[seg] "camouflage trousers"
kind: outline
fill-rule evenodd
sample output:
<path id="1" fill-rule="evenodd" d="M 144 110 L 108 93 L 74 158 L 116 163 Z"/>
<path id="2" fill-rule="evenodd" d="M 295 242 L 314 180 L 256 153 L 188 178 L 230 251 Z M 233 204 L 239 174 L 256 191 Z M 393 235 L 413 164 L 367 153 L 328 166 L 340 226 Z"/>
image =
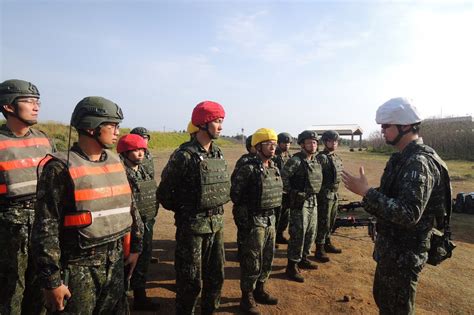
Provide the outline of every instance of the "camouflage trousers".
<path id="1" fill-rule="evenodd" d="M 317 209 L 318 213 L 318 223 L 316 240 L 316 244 L 326 244 L 330 238 L 331 230 L 334 225 L 338 212 L 338 199 L 328 199 L 324 197 L 319 197 L 319 195 L 317 199 L 318 201 Z"/>
<path id="2" fill-rule="evenodd" d="M 290 209 L 288 205 L 288 198 L 287 194 L 284 194 L 281 208 L 278 208 L 276 214 L 276 235 L 281 234 L 285 231 L 288 226 L 289 222 L 289 217 Z"/>
<path id="3" fill-rule="evenodd" d="M 146 220 L 142 218 L 144 225 L 143 245 L 143 249 L 138 259 L 137 264 L 133 272 L 132 278 L 130 280 L 130 289 L 135 290 L 140 289 L 144 289 L 146 285 L 147 275 L 152 255 L 153 231 L 155 220 L 156 219 Z"/>
<path id="4" fill-rule="evenodd" d="M 244 238 L 243 239 L 240 265 L 241 271 L 240 284 L 242 292 L 250 292 L 254 290 L 257 282 L 266 282 L 270 275 L 274 256 L 275 236 L 275 227 L 272 225 L 266 227 L 258 226 L 251 226 L 243 231 Z"/>
<path id="5" fill-rule="evenodd" d="M 178 226 L 176 233 L 175 267 L 176 275 L 176 314 L 194 314 L 195 308 L 199 294 L 202 289 L 201 302 L 201 312 L 204 314 L 213 312 L 219 307 L 222 287 L 224 279 L 224 268 L 225 258 L 223 232 L 222 228 L 218 231 L 214 233 L 196 234 L 189 231 L 188 229 Z"/>
<path id="6" fill-rule="evenodd" d="M 304 201 L 302 209 L 290 209 L 289 232 L 290 237 L 288 247 L 288 260 L 294 262 L 299 262 L 303 259 L 305 259 L 310 255 L 310 251 L 315 239 L 317 231 L 317 203 L 316 196 L 313 196 Z"/>
<path id="7" fill-rule="evenodd" d="M 415 314 L 415 304 L 416 290 L 420 273 L 424 265 L 411 267 L 401 267 L 394 259 L 380 258 L 378 261 L 374 277 L 373 292 L 374 298 L 379 310 L 379 314 Z"/>
<path id="8" fill-rule="evenodd" d="M 0 315 L 13 314 L 41 314 L 43 310 L 43 305 L 42 292 L 36 276 L 32 259 L 30 245 L 30 240 L 32 221 L 33 216 L 26 218 L 27 224 L 19 224 L 19 222 L 13 222 L 7 218 L 8 214 L 5 212 L 0 213 L 0 248 L 1 252 L 0 257 Z M 23 211 L 29 211 L 26 209 L 20 209 Z"/>
<path id="9" fill-rule="evenodd" d="M 61 314 L 128 314 L 128 306 L 125 299 L 124 280 L 124 271 L 123 252 L 120 239 L 114 247 L 108 250 L 107 261 L 100 265 L 89 265 L 85 259 L 81 263 L 80 261 L 70 262 L 66 268 L 66 272 L 69 272 L 69 280 L 68 287 L 71 293 L 71 297 L 67 302 L 65 309 Z"/>

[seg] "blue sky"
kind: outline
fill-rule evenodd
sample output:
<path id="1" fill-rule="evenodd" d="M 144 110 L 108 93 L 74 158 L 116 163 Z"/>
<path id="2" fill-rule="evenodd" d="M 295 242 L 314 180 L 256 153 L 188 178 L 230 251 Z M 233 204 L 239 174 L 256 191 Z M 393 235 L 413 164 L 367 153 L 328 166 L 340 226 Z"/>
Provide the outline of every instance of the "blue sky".
<path id="1" fill-rule="evenodd" d="M 224 134 L 234 135 L 244 129 L 247 135 L 261 127 L 274 128 L 277 132 L 288 131 L 294 135 L 313 124 L 359 124 L 367 134 L 377 129 L 374 119 L 377 107 L 390 98 L 400 96 L 412 97 L 424 117 L 473 114 L 474 102 L 474 1 L 183 1 L 16 1 L 0 0 L 0 81 L 15 78 L 33 81 L 41 91 L 43 104 L 40 119 L 67 123 L 76 103 L 85 96 L 100 95 L 117 102 L 124 111 L 125 119 L 122 125 L 126 127 L 144 126 L 152 130 L 185 130 L 195 104 L 207 99 L 220 102 L 228 112 L 224 124 Z"/>

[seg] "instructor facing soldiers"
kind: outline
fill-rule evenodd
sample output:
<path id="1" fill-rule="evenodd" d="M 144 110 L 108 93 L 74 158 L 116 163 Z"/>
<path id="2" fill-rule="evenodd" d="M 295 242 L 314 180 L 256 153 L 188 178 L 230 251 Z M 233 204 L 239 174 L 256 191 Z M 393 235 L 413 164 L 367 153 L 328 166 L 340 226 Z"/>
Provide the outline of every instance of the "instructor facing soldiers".
<path id="1" fill-rule="evenodd" d="M 0 83 L 0 109 L 6 120 L 6 124 L 0 125 L 0 248 L 2 252 L 0 256 L 0 314 L 37 314 L 42 310 L 41 291 L 37 281 L 30 248 L 31 229 L 33 224 L 37 179 L 36 171 L 40 160 L 47 154 L 53 152 L 53 145 L 43 132 L 31 128 L 37 121 L 41 105 L 40 94 L 36 86 L 29 82 L 21 80 L 8 80 Z"/>
<path id="2" fill-rule="evenodd" d="M 176 238 L 175 263 L 176 277 L 176 314 L 193 314 L 201 289 L 201 314 L 211 314 L 219 308 L 222 285 L 224 280 L 224 247 L 223 228 L 224 224 L 223 211 L 223 205 L 230 200 L 230 183 L 227 163 L 224 159 L 223 154 L 214 141 L 220 135 L 225 114 L 223 107 L 218 103 L 210 101 L 205 101 L 198 104 L 194 109 L 192 115 L 192 124 L 199 128 L 194 139 L 181 145 L 178 149 L 170 158 L 162 173 L 161 181 L 157 192 L 160 203 L 166 208 L 175 212 Z"/>
<path id="3" fill-rule="evenodd" d="M 306 269 L 317 269 L 317 265 L 311 263 L 308 257 L 317 232 L 317 199 L 316 194 L 320 191 L 322 179 L 321 168 L 315 157 L 317 150 L 318 143 L 317 132 L 306 130 L 299 134 L 297 141 L 301 148 L 301 151 L 293 155 L 291 159 L 284 165 L 282 172 L 284 191 L 289 195 L 290 201 L 290 208 L 289 231 L 290 237 L 288 247 L 288 264 L 286 270 L 286 275 L 292 280 L 299 282 L 304 282 L 304 278 L 301 274 L 299 268 Z"/>
<path id="4" fill-rule="evenodd" d="M 277 136 L 274 130 L 265 128 L 260 128 L 252 136 L 252 146 L 256 148 L 257 154 L 247 159 L 236 171 L 232 179 L 231 196 L 234 206 L 234 219 L 239 230 L 241 248 L 239 248 L 241 273 L 240 284 L 242 294 L 240 309 L 249 314 L 260 314 L 256 303 L 275 305 L 278 303 L 278 299 L 272 296 L 265 290 L 264 286 L 270 275 L 274 256 L 275 236 L 275 212 L 281 205 L 283 186 L 279 170 L 271 160 L 275 153 Z"/>
<path id="5" fill-rule="evenodd" d="M 393 98 L 379 107 L 376 114 L 376 122 L 381 125 L 383 135 L 387 143 L 395 147 L 399 151 L 393 154 L 387 163 L 378 188 L 370 187 L 361 166 L 359 178 L 346 171 L 341 176 L 346 188 L 363 197 L 364 209 L 377 218 L 377 235 L 373 256 L 377 263 L 373 286 L 374 298 L 381 314 L 414 314 L 416 290 L 420 273 L 427 261 L 432 229 L 436 223 L 436 218 L 444 216 L 451 203 L 451 192 L 449 174 L 445 164 L 432 148 L 423 144 L 422 138 L 419 136 L 421 117 L 409 98 Z"/>
<path id="6" fill-rule="evenodd" d="M 64 314 L 121 314 L 129 311 L 120 303 L 124 302 L 124 278 L 131 276 L 142 246 L 141 242 L 143 226 L 138 212 L 132 203 L 131 191 L 124 168 L 117 154 L 109 150 L 117 140 L 119 133 L 119 124 L 123 118 L 122 111 L 118 105 L 104 98 L 95 96 L 83 98 L 76 106 L 71 118 L 71 125 L 79 133 L 78 142 L 73 144 L 69 151 L 55 154 L 46 164 L 38 182 L 37 201 L 32 237 L 32 243 L 35 262 L 38 267 L 41 284 L 44 289 L 45 305 L 51 313 L 64 310 Z M 124 252 L 129 254 L 126 263 L 131 265 L 130 274 L 124 276 Z M 122 240 L 131 232 L 131 248 L 123 245 L 129 243 Z"/>
<path id="7" fill-rule="evenodd" d="M 342 166 L 342 159 L 335 153 L 338 147 L 339 135 L 336 131 L 330 130 L 323 133 L 320 140 L 324 145 L 324 150 L 318 153 L 316 158 L 321 166 L 323 175 L 322 187 L 320 191 L 317 195 L 318 205 L 318 226 L 316 240 L 316 250 L 315 257 L 317 261 L 325 263 L 330 260 L 326 253 L 341 253 L 342 250 L 334 246 L 331 241 L 331 230 L 335 223 L 338 209 L 338 189 L 341 178 Z"/>

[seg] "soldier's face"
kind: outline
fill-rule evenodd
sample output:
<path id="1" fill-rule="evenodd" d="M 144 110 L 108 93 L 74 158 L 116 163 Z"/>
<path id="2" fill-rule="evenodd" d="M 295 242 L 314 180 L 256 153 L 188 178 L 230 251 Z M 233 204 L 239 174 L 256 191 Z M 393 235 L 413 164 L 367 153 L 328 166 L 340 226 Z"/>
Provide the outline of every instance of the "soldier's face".
<path id="1" fill-rule="evenodd" d="M 394 140 L 398 135 L 398 133 L 399 133 L 397 128 L 396 125 L 390 124 L 382 124 L 381 127 L 381 132 L 384 137 L 386 142 L 390 144 L 389 142 Z"/>
<path id="2" fill-rule="evenodd" d="M 128 151 L 127 154 L 127 158 L 131 161 L 137 164 L 140 164 L 143 160 L 144 159 L 145 149 L 135 149 L 137 150 Z"/>
<path id="3" fill-rule="evenodd" d="M 331 152 L 336 150 L 338 146 L 338 141 L 336 140 L 329 140 L 325 142 L 325 147 L 326 145 L 327 150 Z"/>
<path id="4" fill-rule="evenodd" d="M 275 141 L 267 141 L 260 143 L 261 149 L 261 151 L 264 156 L 264 157 L 269 158 L 273 157 L 275 155 L 275 151 L 277 144 Z"/>
<path id="5" fill-rule="evenodd" d="M 301 146 L 307 153 L 312 154 L 316 153 L 317 151 L 318 144 L 316 140 L 310 139 L 305 139 Z"/>
<path id="6" fill-rule="evenodd" d="M 25 98 L 18 98 L 15 100 L 17 108 L 17 113 L 18 117 L 22 119 L 32 125 L 37 124 L 38 116 L 41 104 L 39 98 L 33 97 L 27 97 Z M 6 105 L 5 109 L 10 112 L 14 113 L 15 111 L 14 107 L 10 105 Z"/>
<path id="7" fill-rule="evenodd" d="M 222 128 L 223 118 L 219 118 L 215 120 L 210 122 L 207 124 L 208 128 L 208 131 L 212 139 L 216 139 L 219 138 Z"/>
<path id="8" fill-rule="evenodd" d="M 290 143 L 279 143 L 278 145 L 281 151 L 284 152 L 288 151 L 290 147 Z"/>
<path id="9" fill-rule="evenodd" d="M 101 125 L 99 141 L 103 144 L 106 145 L 112 145 L 116 143 L 119 135 L 120 133 L 119 128 L 119 124 L 110 122 L 112 123 L 105 123 Z"/>

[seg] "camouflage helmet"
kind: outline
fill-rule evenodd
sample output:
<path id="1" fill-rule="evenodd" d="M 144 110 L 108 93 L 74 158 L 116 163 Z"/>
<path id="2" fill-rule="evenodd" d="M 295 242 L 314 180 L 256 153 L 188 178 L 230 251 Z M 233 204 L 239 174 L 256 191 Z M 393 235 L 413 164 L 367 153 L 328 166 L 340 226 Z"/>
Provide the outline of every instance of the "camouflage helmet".
<path id="1" fill-rule="evenodd" d="M 278 138 L 277 142 L 280 143 L 291 143 L 292 141 L 292 137 L 289 133 L 285 132 L 283 132 L 278 134 Z"/>
<path id="2" fill-rule="evenodd" d="M 77 130 L 90 129 L 94 129 L 107 122 L 116 123 L 120 123 L 124 117 L 121 108 L 115 103 L 105 98 L 97 96 L 90 96 L 83 99 L 76 105 L 71 118 L 71 126 L 75 127 Z"/>
<path id="3" fill-rule="evenodd" d="M 336 131 L 332 130 L 327 130 L 329 131 L 326 131 L 322 134 L 321 139 L 322 142 L 325 142 L 329 140 L 333 140 L 335 141 L 339 140 L 340 136 L 339 135 Z"/>
<path id="4" fill-rule="evenodd" d="M 144 127 L 134 127 L 130 132 L 130 134 L 134 134 L 139 135 L 143 138 L 151 139 L 150 138 L 150 134 L 148 130 Z"/>
<path id="5" fill-rule="evenodd" d="M 251 141 L 252 143 L 252 135 L 251 135 L 247 137 L 246 140 L 246 148 L 249 153 L 252 146 Z"/>
<path id="6" fill-rule="evenodd" d="M 0 106 L 8 104 L 13 104 L 16 98 L 21 97 L 32 97 L 39 98 L 40 94 L 36 86 L 28 81 L 19 80 L 15 79 L 11 79 L 0 83 Z"/>
<path id="7" fill-rule="evenodd" d="M 297 143 L 300 145 L 301 144 L 307 139 L 310 139 L 318 141 L 318 134 L 314 131 L 308 130 L 306 130 L 304 131 L 298 135 Z"/>

